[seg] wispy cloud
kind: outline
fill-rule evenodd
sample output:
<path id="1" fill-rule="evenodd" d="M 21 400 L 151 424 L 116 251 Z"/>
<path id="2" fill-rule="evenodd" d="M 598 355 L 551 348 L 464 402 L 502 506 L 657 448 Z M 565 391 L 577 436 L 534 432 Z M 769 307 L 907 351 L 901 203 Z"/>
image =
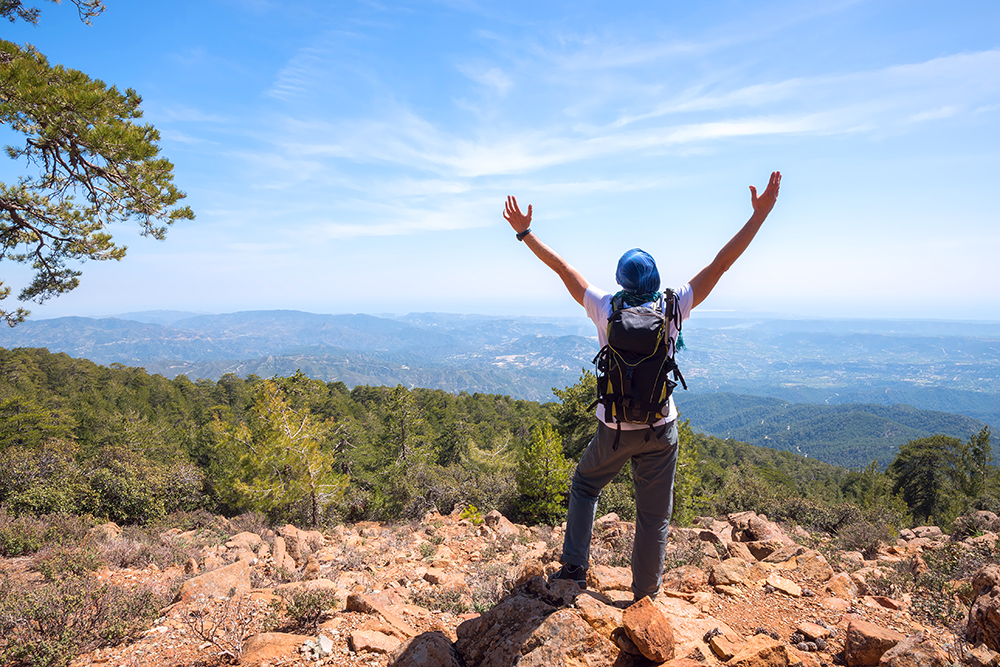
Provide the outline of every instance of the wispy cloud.
<path id="1" fill-rule="evenodd" d="M 491 206 L 496 208 L 496 201 L 492 199 L 479 199 L 461 200 L 449 199 L 439 208 L 418 208 L 403 202 L 385 203 L 356 200 L 346 203 L 348 208 L 324 219 L 316 219 L 304 227 L 306 234 L 318 242 L 360 237 L 409 235 L 419 233 L 447 231 L 480 227 L 492 224 L 496 220 L 483 217 L 480 211 Z"/>
<path id="2" fill-rule="evenodd" d="M 493 90 L 502 97 L 506 94 L 513 84 L 511 79 L 500 67 L 491 67 L 488 69 L 479 68 L 465 64 L 461 64 L 458 69 L 466 76 L 476 82 Z"/>
<path id="3" fill-rule="evenodd" d="M 322 48 L 314 47 L 307 47 L 299 50 L 296 54 L 280 71 L 275 81 L 267 92 L 268 96 L 285 99 L 312 92 L 325 69 L 326 53 Z"/>

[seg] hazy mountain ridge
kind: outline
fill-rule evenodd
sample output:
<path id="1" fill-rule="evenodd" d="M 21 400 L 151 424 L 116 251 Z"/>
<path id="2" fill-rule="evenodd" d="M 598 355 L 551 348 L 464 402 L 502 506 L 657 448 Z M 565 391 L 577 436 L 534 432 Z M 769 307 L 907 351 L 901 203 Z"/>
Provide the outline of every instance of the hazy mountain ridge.
<path id="1" fill-rule="evenodd" d="M 381 384 L 503 394 L 540 401 L 552 400 L 552 388 L 576 383 L 582 368 L 590 368 L 598 347 L 591 323 L 583 317 L 502 317 L 415 312 L 401 317 L 358 314 L 326 315 L 284 310 L 207 315 L 161 311 L 129 314 L 134 319 L 77 317 L 29 321 L 13 329 L 0 331 L 0 347 L 43 347 L 104 364 L 117 363 L 140 366 L 162 375 L 215 379 L 224 374 L 287 375 L 299 369 L 315 378 L 349 384 Z M 771 396 L 798 403 L 867 403 L 883 405 L 906 403 L 926 409 L 962 414 L 1000 427 L 1000 323 L 970 322 L 847 320 L 796 320 L 703 316 L 684 323 L 686 347 L 677 358 L 692 391 L 680 394 L 682 403 L 695 394 L 723 392 Z"/>

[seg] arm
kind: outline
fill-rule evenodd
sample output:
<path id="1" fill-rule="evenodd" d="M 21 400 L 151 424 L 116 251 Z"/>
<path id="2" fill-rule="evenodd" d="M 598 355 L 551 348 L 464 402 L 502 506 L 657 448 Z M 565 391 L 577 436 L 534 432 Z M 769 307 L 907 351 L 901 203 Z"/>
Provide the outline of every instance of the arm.
<path id="1" fill-rule="evenodd" d="M 759 198 L 755 186 L 750 185 L 752 205 L 754 212 L 742 229 L 725 245 L 712 262 L 695 276 L 690 282 L 693 293 L 693 306 L 698 306 L 713 290 L 721 277 L 743 253 L 749 245 L 774 206 L 780 186 L 781 176 L 780 172 L 776 171 L 771 174 L 768 186 Z"/>
<path id="2" fill-rule="evenodd" d="M 538 239 L 532 231 L 523 237 L 524 242 L 541 261 L 554 271 L 562 280 L 570 294 L 579 304 L 583 305 L 583 296 L 589 284 L 579 272 L 554 251 Z M 528 205 L 527 214 L 522 214 L 514 197 L 509 195 L 503 215 L 515 232 L 519 234 L 529 229 L 532 215 L 532 206 Z"/>

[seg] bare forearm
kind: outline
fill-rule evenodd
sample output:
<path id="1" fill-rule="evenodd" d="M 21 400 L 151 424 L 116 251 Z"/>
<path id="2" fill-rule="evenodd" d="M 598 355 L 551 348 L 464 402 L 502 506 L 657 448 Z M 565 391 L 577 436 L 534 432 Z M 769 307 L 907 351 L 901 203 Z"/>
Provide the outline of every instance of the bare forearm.
<path id="1" fill-rule="evenodd" d="M 727 271 L 744 252 L 749 246 L 766 219 L 766 215 L 754 213 L 740 230 L 719 252 L 713 264 L 718 264 L 722 272 Z"/>
<path id="2" fill-rule="evenodd" d="M 539 259 L 558 275 L 574 299 L 582 305 L 584 294 L 589 284 L 577 270 L 548 246 L 538 239 L 533 231 L 524 238 L 525 243 Z"/>
<path id="3" fill-rule="evenodd" d="M 750 186 L 752 207 L 754 211 L 750 218 L 735 236 L 722 248 L 713 261 L 690 281 L 693 292 L 693 305 L 696 306 L 703 302 L 715 287 L 721 277 L 743 253 L 751 243 L 772 209 L 777 198 L 781 180 L 781 173 L 775 170 L 770 177 L 768 186 L 759 198 L 755 186 Z"/>
<path id="4" fill-rule="evenodd" d="M 736 235 L 722 248 L 713 261 L 695 276 L 690 282 L 693 292 L 693 307 L 698 306 L 713 290 L 724 273 L 729 269 L 748 247 L 764 222 L 766 215 L 762 215 L 755 212 Z"/>

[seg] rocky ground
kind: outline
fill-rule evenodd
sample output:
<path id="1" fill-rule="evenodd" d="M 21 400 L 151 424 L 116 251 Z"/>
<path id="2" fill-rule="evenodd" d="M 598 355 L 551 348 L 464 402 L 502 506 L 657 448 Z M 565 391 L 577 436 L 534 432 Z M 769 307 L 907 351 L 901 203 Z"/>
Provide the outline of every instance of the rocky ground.
<path id="1" fill-rule="evenodd" d="M 173 601 L 136 641 L 75 656 L 73 666 L 219 665 L 237 663 L 259 665 L 413 666 L 646 665 L 873 665 L 1000 665 L 1000 566 L 985 567 L 973 580 L 952 582 L 946 590 L 964 593 L 934 602 L 943 612 L 929 615 L 930 605 L 890 584 L 926 567 L 925 555 L 957 544 L 933 526 L 903 532 L 900 540 L 868 560 L 859 552 L 838 552 L 822 539 L 747 512 L 672 531 L 662 592 L 654 599 L 633 604 L 627 561 L 633 526 L 610 515 L 597 520 L 586 592 L 569 582 L 546 583 L 545 576 L 556 569 L 562 536 L 559 528 L 518 526 L 495 512 L 484 517 L 430 514 L 421 521 L 397 526 L 363 523 L 322 533 L 294 528 L 235 532 L 222 544 L 204 546 L 183 567 L 101 570 L 98 578 L 129 587 L 149 585 Z M 38 577 L 27 558 L 0 561 L 2 571 L 23 581 Z M 159 535 L 164 544 L 198 544 L 200 532 L 173 529 Z M 125 539 L 113 523 L 96 529 L 92 539 L 108 543 Z M 996 544 L 996 534 L 987 533 L 960 543 L 958 549 Z M 304 624 L 309 604 L 315 613 Z"/>

